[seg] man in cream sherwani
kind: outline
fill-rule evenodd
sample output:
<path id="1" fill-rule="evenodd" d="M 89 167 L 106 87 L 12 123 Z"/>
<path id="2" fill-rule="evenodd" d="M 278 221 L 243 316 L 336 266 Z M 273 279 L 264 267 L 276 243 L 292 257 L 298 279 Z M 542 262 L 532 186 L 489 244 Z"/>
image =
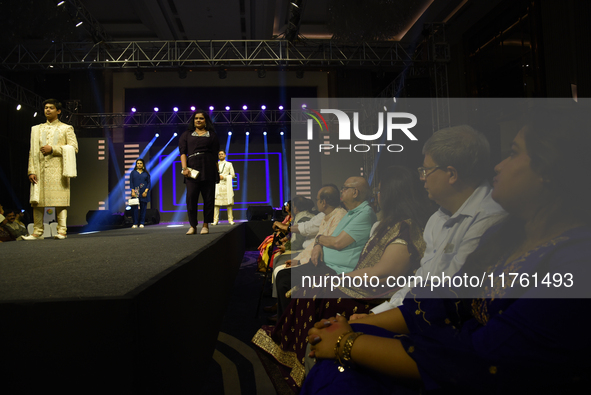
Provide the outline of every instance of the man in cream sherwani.
<path id="1" fill-rule="evenodd" d="M 214 221 L 211 225 L 217 225 L 219 221 L 220 206 L 227 206 L 227 211 L 228 221 L 230 225 L 234 225 L 232 207 L 234 203 L 233 197 L 234 195 L 232 184 L 232 180 L 235 176 L 233 166 L 230 162 L 226 161 L 226 153 L 222 149 L 218 154 L 219 161 L 218 164 L 218 170 L 220 177 L 220 182 L 216 184 L 214 210 Z"/>
<path id="2" fill-rule="evenodd" d="M 67 230 L 66 222 L 67 216 L 67 208 L 70 204 L 70 178 L 76 177 L 76 154 L 78 150 L 78 144 L 73 127 L 59 121 L 58 116 L 61 112 L 62 104 L 54 99 L 49 99 L 43 102 L 44 113 L 48 122 L 32 127 L 28 169 L 29 179 L 31 183 L 31 192 L 30 201 L 34 211 L 34 231 L 32 235 L 23 237 L 24 240 L 36 240 L 43 239 L 44 228 L 43 219 L 45 207 L 55 207 L 58 224 L 58 233 L 53 237 L 60 240 L 66 238 Z"/>

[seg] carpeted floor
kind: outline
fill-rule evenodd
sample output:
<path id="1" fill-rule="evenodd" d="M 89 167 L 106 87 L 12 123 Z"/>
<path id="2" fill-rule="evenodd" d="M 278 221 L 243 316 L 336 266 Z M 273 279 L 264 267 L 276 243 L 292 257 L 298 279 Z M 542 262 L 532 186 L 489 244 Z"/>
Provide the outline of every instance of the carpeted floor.
<path id="1" fill-rule="evenodd" d="M 263 282 L 263 276 L 256 272 L 258 251 L 246 251 L 238 274 L 236 278 L 232 297 L 226 312 L 216 346 L 216 350 L 207 375 L 209 381 L 202 386 L 201 394 L 233 395 L 238 394 L 266 394 L 293 395 L 293 391 L 284 382 L 278 370 L 266 360 L 261 361 L 251 344 L 251 339 L 259 328 L 264 324 L 268 324 L 267 319 L 268 314 L 262 311 L 262 307 L 274 303 L 272 297 L 264 297 L 262 302 L 259 317 L 255 316 Z M 208 312 L 203 312 L 206 321 Z"/>

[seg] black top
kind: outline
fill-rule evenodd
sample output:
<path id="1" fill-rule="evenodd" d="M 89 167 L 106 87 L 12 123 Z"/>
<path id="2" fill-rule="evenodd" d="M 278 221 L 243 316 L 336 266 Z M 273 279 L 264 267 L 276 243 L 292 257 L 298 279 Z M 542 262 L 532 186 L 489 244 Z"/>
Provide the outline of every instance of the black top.
<path id="1" fill-rule="evenodd" d="M 187 155 L 187 166 L 200 172 L 196 181 L 214 181 L 219 182 L 219 176 L 217 164 L 218 155 L 220 148 L 218 137 L 214 132 L 210 131 L 208 137 L 200 137 L 192 135 L 193 131 L 185 131 L 181 136 L 179 140 L 179 151 L 181 155 L 183 154 Z M 192 181 L 192 178 L 186 178 L 186 180 Z M 198 155 L 190 156 L 195 153 L 199 153 Z"/>

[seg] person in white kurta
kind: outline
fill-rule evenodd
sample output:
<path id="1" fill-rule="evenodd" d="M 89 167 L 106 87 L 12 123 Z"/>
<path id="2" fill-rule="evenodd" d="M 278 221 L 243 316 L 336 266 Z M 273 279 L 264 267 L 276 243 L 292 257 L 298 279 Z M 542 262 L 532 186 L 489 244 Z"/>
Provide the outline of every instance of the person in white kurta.
<path id="1" fill-rule="evenodd" d="M 28 169 L 29 179 L 31 183 L 31 194 L 30 201 L 34 211 L 34 231 L 32 235 L 24 237 L 25 240 L 35 240 L 42 239 L 44 231 L 43 218 L 45 207 L 55 207 L 58 224 L 58 233 L 54 238 L 59 239 L 65 239 L 67 231 L 66 223 L 67 215 L 66 208 L 70 206 L 70 178 L 76 176 L 76 160 L 75 155 L 78 151 L 78 144 L 73 127 L 59 121 L 58 116 L 61 112 L 61 103 L 54 99 L 49 99 L 44 102 L 44 112 L 48 122 L 32 127 Z"/>
<path id="2" fill-rule="evenodd" d="M 227 206 L 227 211 L 228 221 L 230 225 L 234 225 L 232 207 L 234 204 L 234 194 L 232 184 L 232 180 L 235 176 L 233 166 L 230 162 L 226 161 L 226 152 L 222 150 L 218 154 L 219 161 L 218 164 L 218 170 L 220 177 L 220 182 L 216 184 L 214 210 L 214 221 L 211 225 L 217 225 L 219 221 L 220 206 Z"/>

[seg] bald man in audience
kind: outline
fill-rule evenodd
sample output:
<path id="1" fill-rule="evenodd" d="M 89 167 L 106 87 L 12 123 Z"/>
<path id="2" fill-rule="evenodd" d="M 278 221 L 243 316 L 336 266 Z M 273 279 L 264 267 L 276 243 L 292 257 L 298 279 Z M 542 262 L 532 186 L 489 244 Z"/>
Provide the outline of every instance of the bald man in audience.
<path id="1" fill-rule="evenodd" d="M 284 270 L 278 273 L 276 277 L 278 298 L 278 318 L 282 315 L 284 308 L 289 304 L 289 299 L 285 294 L 292 288 L 292 276 L 294 280 L 293 285 L 301 284 L 300 276 L 314 276 L 337 275 L 350 272 L 355 268 L 362 250 L 369 238 L 371 227 L 376 221 L 376 216 L 368 201 L 371 195 L 368 182 L 362 177 L 349 177 L 341 189 L 341 200 L 348 212 L 339 223 L 331 236 L 318 235 L 315 240 L 315 244 L 309 264 Z"/>

